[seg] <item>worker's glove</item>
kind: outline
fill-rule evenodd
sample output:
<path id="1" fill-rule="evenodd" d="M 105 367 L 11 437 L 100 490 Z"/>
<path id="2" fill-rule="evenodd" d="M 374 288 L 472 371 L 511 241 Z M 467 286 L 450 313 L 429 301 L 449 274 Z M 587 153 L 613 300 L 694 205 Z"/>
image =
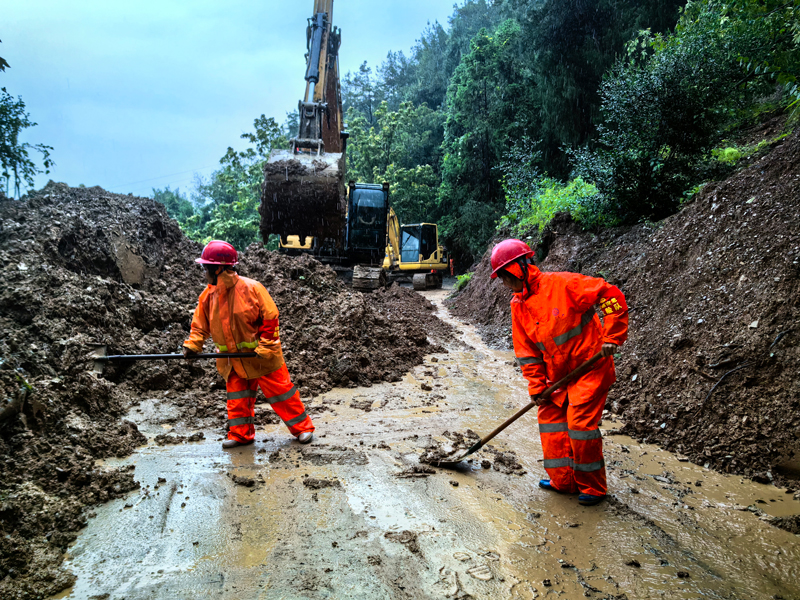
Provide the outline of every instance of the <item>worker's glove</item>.
<path id="1" fill-rule="evenodd" d="M 254 350 L 260 358 L 265 359 L 273 358 L 280 350 L 280 342 L 277 340 L 266 340 L 261 338 L 258 346 Z"/>
<path id="2" fill-rule="evenodd" d="M 197 360 L 196 356 L 197 354 L 198 353 L 194 351 L 189 348 L 184 346 L 183 348 L 183 352 L 184 358 L 188 360 L 193 362 L 193 361 Z"/>

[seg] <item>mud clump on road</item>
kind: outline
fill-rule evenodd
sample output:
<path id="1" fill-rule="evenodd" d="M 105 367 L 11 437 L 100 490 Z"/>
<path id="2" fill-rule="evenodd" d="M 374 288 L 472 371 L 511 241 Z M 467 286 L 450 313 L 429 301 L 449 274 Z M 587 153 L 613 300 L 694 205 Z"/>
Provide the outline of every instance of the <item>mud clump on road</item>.
<path id="1" fill-rule="evenodd" d="M 59 568 L 64 552 L 86 522 L 88 505 L 119 497 L 138 487 L 132 472 L 95 467 L 95 459 L 127 455 L 147 441 L 133 422 L 122 419 L 132 405 L 154 396 L 176 415 L 175 422 L 188 430 L 225 425 L 225 386 L 211 361 L 109 362 L 101 375 L 92 373 L 92 350 L 104 345 L 109 354 L 177 353 L 186 338 L 197 299 L 205 284 L 195 260 L 203 247 L 185 237 L 162 205 L 150 199 L 109 193 L 99 188 L 73 188 L 54 182 L 18 201 L 0 196 L 0 260 L 6 267 L 0 302 L 0 389 L 6 401 L 0 409 L 0 598 L 47 597 L 72 584 L 72 576 Z M 280 256 L 254 244 L 242 258 L 241 272 L 266 284 L 281 311 L 282 338 L 290 371 L 305 397 L 339 386 L 397 380 L 428 353 L 442 351 L 435 339 L 449 335 L 449 327 L 433 316 L 433 306 L 418 294 L 396 287 L 365 295 L 343 286 L 331 269 L 311 259 Z M 259 411 L 259 422 L 275 422 L 270 412 Z M 360 460 L 354 456 L 335 455 L 330 460 Z M 184 440 L 170 435 L 160 441 Z"/>
<path id="2" fill-rule="evenodd" d="M 481 439 L 479 435 L 469 428 L 463 433 L 446 431 L 441 434 L 448 439 L 449 443 L 440 443 L 435 441 L 426 448 L 418 460 L 424 465 L 438 466 L 443 462 L 453 461 L 461 456 Z M 518 461 L 516 454 L 512 451 L 502 451 L 487 443 L 477 452 L 465 460 L 471 462 L 479 456 L 479 452 L 486 452 L 493 456 L 493 462 L 483 458 L 480 463 L 483 468 L 491 468 L 503 474 L 524 475 L 526 471 Z"/>
<path id="3" fill-rule="evenodd" d="M 800 179 L 800 134 L 794 133 L 774 144 L 768 153 L 754 156 L 728 179 L 706 185 L 682 211 L 660 222 L 585 233 L 563 213 L 557 216 L 539 239 L 536 258 L 542 271 L 572 271 L 603 278 L 623 289 L 630 308 L 630 334 L 617 359 L 617 382 L 609 394 L 609 407 L 626 421 L 622 432 L 688 456 L 696 464 L 712 466 L 722 471 L 752 476 L 762 473 L 775 483 L 799 477 L 792 465 L 800 448 L 795 429 L 800 421 L 800 379 L 796 378 L 800 365 L 800 233 Z M 464 292 L 454 300 L 453 312 L 477 322 L 487 338 L 510 347 L 509 293 L 488 277 L 491 268 L 488 251 Z"/>
<path id="4" fill-rule="evenodd" d="M 176 445 L 178 444 L 195 442 L 204 440 L 205 436 L 203 432 L 197 432 L 188 436 L 169 434 L 159 434 L 152 439 L 159 445 Z"/>
<path id="5" fill-rule="evenodd" d="M 777 527 L 796 535 L 800 535 L 800 515 L 793 515 L 786 517 L 773 517 L 766 521 Z"/>
<path id="6" fill-rule="evenodd" d="M 425 464 L 420 464 L 416 465 L 413 465 L 394 475 L 399 478 L 424 478 L 437 473 L 435 469 Z"/>
<path id="7" fill-rule="evenodd" d="M 233 482 L 237 485 L 245 487 L 254 487 L 256 483 L 255 479 L 243 476 L 236 475 L 232 475 L 231 478 Z"/>
<path id="8" fill-rule="evenodd" d="M 303 485 L 308 488 L 313 490 L 317 490 L 328 487 L 337 487 L 341 488 L 341 482 L 337 479 L 328 480 L 324 479 L 320 479 L 312 477 L 308 477 L 303 479 Z"/>
<path id="9" fill-rule="evenodd" d="M 388 532 L 383 536 L 387 539 L 405 545 L 408 550 L 413 553 L 416 554 L 420 553 L 420 549 L 418 543 L 418 533 L 408 530 L 404 530 L 400 532 Z"/>
<path id="10" fill-rule="evenodd" d="M 521 476 L 527 473 L 518 461 L 516 454 L 512 451 L 501 451 L 487 444 L 483 449 L 488 452 L 494 455 L 494 459 L 492 465 L 493 469 L 504 474 L 512 474 Z"/>

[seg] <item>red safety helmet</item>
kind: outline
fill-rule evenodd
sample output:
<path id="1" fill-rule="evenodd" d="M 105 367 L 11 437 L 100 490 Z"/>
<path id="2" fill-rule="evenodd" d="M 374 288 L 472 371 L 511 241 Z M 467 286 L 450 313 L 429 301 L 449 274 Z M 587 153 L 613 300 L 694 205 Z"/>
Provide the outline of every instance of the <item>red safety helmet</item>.
<path id="1" fill-rule="evenodd" d="M 200 257 L 194 261 L 201 264 L 222 265 L 236 265 L 238 262 L 238 254 L 235 248 L 228 242 L 217 240 L 213 240 L 205 246 Z"/>
<path id="2" fill-rule="evenodd" d="M 506 239 L 499 243 L 492 249 L 491 260 L 492 271 L 491 278 L 497 278 L 497 272 L 521 257 L 532 258 L 534 253 L 528 245 L 520 240 L 516 239 Z"/>

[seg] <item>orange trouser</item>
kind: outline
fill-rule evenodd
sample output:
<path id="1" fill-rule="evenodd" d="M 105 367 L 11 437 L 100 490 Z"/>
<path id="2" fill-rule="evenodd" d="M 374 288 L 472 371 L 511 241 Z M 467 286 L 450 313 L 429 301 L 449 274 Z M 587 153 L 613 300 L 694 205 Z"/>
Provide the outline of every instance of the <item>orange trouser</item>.
<path id="1" fill-rule="evenodd" d="M 573 406 L 565 399 L 561 407 L 551 400 L 539 406 L 538 413 L 539 427 L 544 456 L 544 466 L 550 478 L 552 486 L 562 492 L 598 495 L 605 495 L 607 491 L 606 474 L 602 448 L 602 440 L 599 426 L 608 390 L 599 390 L 597 395 L 588 402 Z"/>
<path id="2" fill-rule="evenodd" d="M 303 432 L 314 431 L 313 423 L 307 414 L 296 387 L 292 383 L 285 363 L 280 369 L 259 378 L 247 380 L 237 375 L 234 370 L 230 373 L 227 383 L 228 438 L 243 442 L 250 442 L 255 438 L 254 411 L 257 389 L 260 387 L 268 403 L 284 422 L 292 434 L 296 436 Z"/>

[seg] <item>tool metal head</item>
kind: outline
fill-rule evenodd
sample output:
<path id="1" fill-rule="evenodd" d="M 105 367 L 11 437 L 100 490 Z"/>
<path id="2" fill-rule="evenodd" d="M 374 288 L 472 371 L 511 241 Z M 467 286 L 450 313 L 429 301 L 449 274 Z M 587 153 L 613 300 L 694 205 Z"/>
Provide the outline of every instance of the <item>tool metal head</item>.
<path id="1" fill-rule="evenodd" d="M 93 362 L 92 372 L 98 374 L 98 375 L 103 373 L 107 361 L 103 360 L 107 355 L 107 345 L 98 345 L 89 355 L 94 359 Z"/>

